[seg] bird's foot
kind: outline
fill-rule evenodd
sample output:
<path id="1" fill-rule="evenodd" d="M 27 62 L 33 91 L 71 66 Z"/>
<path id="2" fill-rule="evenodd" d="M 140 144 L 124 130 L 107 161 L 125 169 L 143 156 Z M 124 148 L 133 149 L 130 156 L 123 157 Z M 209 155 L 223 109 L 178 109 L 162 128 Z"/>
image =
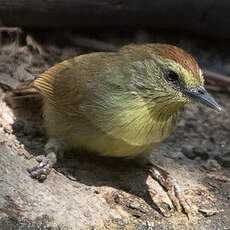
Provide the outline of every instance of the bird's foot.
<path id="1" fill-rule="evenodd" d="M 41 182 L 43 182 L 47 177 L 51 170 L 53 166 L 56 162 L 57 161 L 55 153 L 52 152 L 47 155 L 48 156 L 41 155 L 36 157 L 36 161 L 37 160 L 39 164 L 31 168 L 27 169 L 27 170 L 32 178 L 36 179 Z"/>
<path id="2" fill-rule="evenodd" d="M 42 155 L 41 155 L 35 158 L 39 163 L 39 164 L 27 170 L 30 174 L 31 177 L 38 180 L 38 181 L 43 182 L 47 177 L 53 167 L 57 161 L 57 155 L 59 155 L 59 157 L 63 157 L 63 147 L 60 142 L 55 139 L 52 139 L 52 138 L 46 143 L 45 148 L 46 156 Z"/>
<path id="3" fill-rule="evenodd" d="M 164 187 L 167 191 L 167 193 L 173 204 L 176 208 L 178 211 L 182 211 L 182 208 L 188 216 L 191 211 L 191 203 L 189 199 L 185 197 L 185 196 L 182 190 L 178 184 L 175 178 L 168 176 L 166 180 L 165 179 L 165 183 Z"/>
<path id="4" fill-rule="evenodd" d="M 147 171 L 150 173 L 151 177 L 158 181 L 167 192 L 168 195 L 173 204 L 176 208 L 179 212 L 180 211 L 183 209 L 188 216 L 191 211 L 191 202 L 185 196 L 183 192 L 177 182 L 174 178 L 170 176 L 168 172 L 162 169 L 156 165 L 152 164 L 153 163 L 148 163 L 146 166 Z"/>

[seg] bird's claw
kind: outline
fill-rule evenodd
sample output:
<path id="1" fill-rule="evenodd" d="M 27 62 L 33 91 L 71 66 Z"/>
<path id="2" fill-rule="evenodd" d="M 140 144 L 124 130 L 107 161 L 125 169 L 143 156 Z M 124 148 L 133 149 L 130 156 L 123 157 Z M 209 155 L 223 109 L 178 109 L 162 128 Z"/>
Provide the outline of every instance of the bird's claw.
<path id="1" fill-rule="evenodd" d="M 175 179 L 169 175 L 169 173 L 164 170 L 156 165 L 152 163 L 148 163 L 146 166 L 148 171 L 152 177 L 153 178 L 157 180 L 163 187 L 167 192 L 167 193 L 173 204 L 176 208 L 178 211 L 182 211 L 182 208 L 188 217 L 189 217 L 189 213 L 191 212 L 191 202 L 185 196 L 183 192 Z"/>
<path id="2" fill-rule="evenodd" d="M 182 211 L 182 208 L 187 215 L 191 212 L 191 203 L 189 199 L 185 197 L 185 196 L 183 192 L 175 179 L 170 176 L 168 176 L 165 182 L 165 183 L 164 187 L 166 188 L 168 195 L 172 202 L 174 206 L 175 206 L 178 211 Z"/>
<path id="3" fill-rule="evenodd" d="M 49 159 L 43 155 L 36 157 L 36 159 L 39 163 L 39 164 L 31 168 L 27 169 L 27 170 L 30 174 L 31 177 L 38 180 L 38 181 L 42 182 L 46 179 L 48 174 L 50 173 L 52 166 Z"/>

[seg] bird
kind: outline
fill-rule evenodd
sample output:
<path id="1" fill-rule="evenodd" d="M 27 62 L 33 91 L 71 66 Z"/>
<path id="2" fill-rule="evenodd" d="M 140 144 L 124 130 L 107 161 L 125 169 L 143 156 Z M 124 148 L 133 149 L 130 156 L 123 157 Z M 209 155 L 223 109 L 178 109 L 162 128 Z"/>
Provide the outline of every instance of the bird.
<path id="1" fill-rule="evenodd" d="M 138 45 L 134 44 L 126 45 L 116 52 L 98 52 L 81 55 L 64 61 L 48 69 L 37 78 L 26 88 L 15 90 L 14 98 L 37 97 L 42 101 L 42 110 L 44 126 L 46 131 L 47 141 L 44 150 L 46 156 L 42 155 L 37 157 L 38 165 L 28 169 L 30 176 L 40 181 L 44 181 L 59 157 L 69 151 L 76 150 L 83 150 L 103 156 L 126 158 L 135 158 L 139 161 L 147 159 L 154 149 L 170 135 L 178 117 L 179 109 L 186 104 L 198 102 L 217 111 L 221 111 L 220 107 L 211 95 L 204 89 L 204 78 L 201 70 L 196 60 L 189 54 L 176 46 L 162 43 L 154 43 Z M 182 210 L 187 214 L 191 212 L 191 203 L 185 196 L 177 182 L 168 172 L 148 160 L 144 169 L 163 186 L 177 210 Z"/>

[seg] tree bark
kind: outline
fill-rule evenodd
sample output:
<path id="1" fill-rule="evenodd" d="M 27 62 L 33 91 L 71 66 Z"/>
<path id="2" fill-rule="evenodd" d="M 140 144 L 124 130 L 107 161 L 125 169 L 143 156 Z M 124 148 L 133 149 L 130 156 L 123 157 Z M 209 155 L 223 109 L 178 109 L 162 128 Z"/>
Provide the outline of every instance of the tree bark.
<path id="1" fill-rule="evenodd" d="M 104 226 L 109 219 L 114 216 L 114 212 L 109 207 L 100 195 L 95 196 L 95 192 L 85 186 L 80 186 L 56 172 L 49 177 L 46 182 L 41 184 L 29 177 L 26 168 L 31 164 L 23 156 L 19 156 L 20 148 L 12 148 L 13 144 L 15 147 L 15 142 L 7 138 L 0 130 L 0 206 L 0 229 L 3 229 L 1 222 L 1 218 L 3 213 L 8 217 L 27 219 L 38 224 L 49 225 L 54 227 L 61 226 L 65 226 L 69 229 L 89 229 L 96 225 L 99 228 Z M 7 229 L 13 229 L 8 222 Z M 25 229 L 30 229 L 28 225 Z"/>
<path id="2" fill-rule="evenodd" d="M 187 31 L 195 33 L 199 35 L 202 34 L 211 36 L 215 38 L 230 38 L 230 33 L 228 26 L 230 23 L 230 3 L 228 0 L 216 1 L 203 0 L 199 1 L 187 0 L 182 0 L 174 1 L 168 0 L 156 1 L 148 0 L 144 1 L 134 0 L 93 0 L 71 0 L 67 1 L 57 0 L 23 0 L 19 1 L 15 0 L 0 0 L 0 21 L 2 25 L 7 26 L 36 27 L 40 27 L 44 28 L 51 27 L 90 28 L 97 28 L 101 27 L 112 28 L 121 28 L 126 29 L 127 27 L 136 28 L 166 29 Z"/>

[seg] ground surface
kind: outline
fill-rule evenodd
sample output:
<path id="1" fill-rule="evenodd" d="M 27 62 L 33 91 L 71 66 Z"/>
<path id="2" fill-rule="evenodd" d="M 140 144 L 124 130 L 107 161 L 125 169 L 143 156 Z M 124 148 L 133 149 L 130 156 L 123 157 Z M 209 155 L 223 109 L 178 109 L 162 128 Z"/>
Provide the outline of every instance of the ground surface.
<path id="1" fill-rule="evenodd" d="M 27 111 L 16 110 L 17 116 L 13 115 L 12 111 L 3 100 L 0 105 L 0 187 L 0 229 L 48 229 L 55 226 L 64 229 L 134 229 L 142 230 L 153 229 L 230 229 L 230 115 L 230 93 L 213 93 L 224 112 L 218 113 L 201 105 L 188 105 L 182 110 L 179 121 L 172 135 L 151 155 L 151 159 L 172 174 L 178 181 L 193 204 L 193 213 L 189 219 L 184 214 L 178 213 L 172 208 L 169 199 L 157 182 L 153 180 L 142 170 L 130 162 L 72 154 L 59 162 L 46 181 L 42 184 L 31 179 L 26 172 L 26 167 L 35 163 L 31 157 L 42 154 L 45 141 L 42 129 L 34 122 L 35 118 L 33 114 Z M 19 40 L 17 36 L 7 33 L 2 35 L 2 45 L 0 51 L 0 94 L 2 98 L 9 88 L 16 88 L 35 77 L 54 64 L 68 58 L 102 48 L 96 46 L 89 47 L 86 42 L 78 46 L 75 41 L 78 37 L 78 33 L 51 31 L 26 31 Z M 83 33 L 79 34 L 105 41 L 117 46 L 133 42 L 165 42 L 176 44 L 190 52 L 197 57 L 202 66 L 226 74 L 230 74 L 230 58 L 227 51 L 229 47 L 222 43 L 213 48 L 213 42 L 199 41 L 190 36 L 179 35 L 171 36 L 140 32 L 136 33 L 110 33 L 96 33 Z"/>

